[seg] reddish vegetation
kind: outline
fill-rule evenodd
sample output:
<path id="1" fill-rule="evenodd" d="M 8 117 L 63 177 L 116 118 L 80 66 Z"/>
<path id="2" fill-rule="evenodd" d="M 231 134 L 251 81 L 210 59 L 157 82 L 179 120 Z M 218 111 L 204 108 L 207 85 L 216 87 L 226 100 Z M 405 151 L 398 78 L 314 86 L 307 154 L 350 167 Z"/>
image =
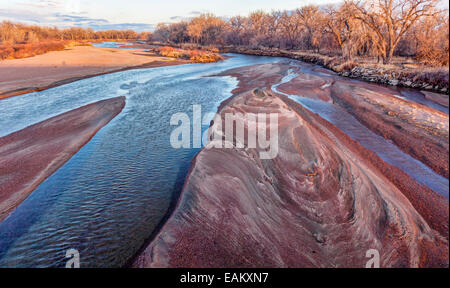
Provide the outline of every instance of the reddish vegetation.
<path id="1" fill-rule="evenodd" d="M 4 218 L 32 192 L 35 188 L 69 159 L 96 134 L 96 132 L 122 111 L 125 104 L 125 96 L 99 101 L 59 115 L 1 138 L 0 140 L 0 221 Z"/>
<path id="2" fill-rule="evenodd" d="M 104 30 L 95 32 L 89 28 L 73 27 L 64 29 L 60 29 L 55 27 L 47 27 L 36 25 L 28 25 L 20 23 L 13 23 L 9 21 L 4 21 L 0 23 L 0 60 L 7 59 L 15 59 L 29 57 L 42 54 L 51 51 L 59 51 L 69 46 L 83 45 L 91 41 L 114 40 L 137 40 L 135 39 L 147 40 L 150 34 L 146 31 L 139 34 L 131 30 Z"/>
<path id="3" fill-rule="evenodd" d="M 271 75 L 268 64 L 232 70 L 232 74 L 240 78 L 239 94 L 225 101 L 219 108 L 221 117 L 226 113 L 279 113 L 279 154 L 273 160 L 261 160 L 259 154 L 264 149 L 227 149 L 205 148 L 194 159 L 181 197 L 174 213 L 154 240 L 135 261 L 135 267 L 364 267 L 367 261 L 366 254 L 367 249 L 377 249 L 380 253 L 381 267 L 448 267 L 448 201 L 432 191 L 419 185 L 401 170 L 391 166 L 350 138 L 327 121 L 287 98 L 253 87 L 246 80 L 267 88 L 280 77 L 272 74 L 286 73 L 286 66 L 280 65 Z M 237 118 L 245 123 L 245 118 Z"/>
<path id="4" fill-rule="evenodd" d="M 0 45 L 0 60 L 9 59 L 13 59 L 24 58 L 42 54 L 52 51 L 59 51 L 64 49 L 66 43 L 63 41 L 45 41 L 47 42 L 42 42 L 22 44 L 6 45 Z"/>
<path id="5" fill-rule="evenodd" d="M 187 50 L 175 48 L 173 47 L 166 46 L 155 48 L 155 51 L 160 55 L 166 57 L 179 58 L 191 61 L 195 63 L 203 63 L 216 62 L 224 59 L 223 57 L 216 53 L 208 51 L 200 50 Z"/>

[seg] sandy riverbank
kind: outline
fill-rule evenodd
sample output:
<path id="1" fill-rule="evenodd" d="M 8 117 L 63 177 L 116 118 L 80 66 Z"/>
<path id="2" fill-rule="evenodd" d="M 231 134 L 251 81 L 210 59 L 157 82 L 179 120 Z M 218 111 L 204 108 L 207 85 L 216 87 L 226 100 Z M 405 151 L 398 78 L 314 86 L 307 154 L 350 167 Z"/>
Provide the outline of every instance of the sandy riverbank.
<path id="1" fill-rule="evenodd" d="M 402 150 L 428 166 L 442 176 L 448 178 L 448 155 L 449 151 L 448 138 L 448 115 L 424 105 L 397 97 L 397 91 L 388 87 L 361 82 L 348 81 L 345 77 L 322 77 L 322 68 L 314 70 L 315 75 L 299 72 L 297 77 L 279 87 L 280 91 L 286 93 L 334 103 L 342 108 L 375 133 L 394 142 Z M 441 94 L 429 93 L 431 95 L 439 95 Z"/>
<path id="2" fill-rule="evenodd" d="M 0 61 L 0 99 L 22 94 L 46 89 L 65 84 L 85 78 L 134 68 L 144 68 L 166 66 L 186 63 L 182 60 L 175 60 L 171 58 L 158 56 L 153 53 L 140 50 L 130 49 L 123 49 L 103 48 L 91 46 L 78 46 L 65 49 L 64 51 L 55 51 L 40 55 L 28 58 L 8 60 Z"/>
<path id="3" fill-rule="evenodd" d="M 97 133 L 100 129 L 121 112 L 125 104 L 125 97 L 117 97 L 93 103 L 59 115 L 33 125 L 4 137 L 0 138 L 0 221 L 4 218 L 28 196 L 34 189 L 68 160 Z"/>
<path id="4" fill-rule="evenodd" d="M 332 124 L 286 97 L 272 92 L 269 87 L 280 80 L 290 67 L 273 64 L 240 68 L 226 71 L 241 80 L 234 96 L 220 104 L 219 113 L 223 123 L 225 113 L 279 113 L 278 129 L 280 137 L 278 157 L 271 159 L 260 159 L 260 151 L 267 151 L 261 147 L 244 149 L 203 148 L 194 159 L 181 196 L 173 214 L 155 238 L 134 261 L 133 267 L 364 267 L 367 261 L 366 254 L 367 249 L 377 249 L 380 253 L 381 267 L 448 267 L 448 201 L 418 184 L 399 169 L 391 166 L 350 138 Z M 236 116 L 235 121 L 246 123 L 245 116 Z M 416 205 L 424 195 L 429 202 Z M 248 134 L 250 125 L 242 125 Z"/>

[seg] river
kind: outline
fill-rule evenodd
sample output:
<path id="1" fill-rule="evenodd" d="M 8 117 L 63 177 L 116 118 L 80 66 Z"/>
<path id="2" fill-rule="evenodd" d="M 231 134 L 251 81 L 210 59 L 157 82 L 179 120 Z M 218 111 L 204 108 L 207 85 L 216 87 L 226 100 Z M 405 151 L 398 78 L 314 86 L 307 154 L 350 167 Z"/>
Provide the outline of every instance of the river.
<path id="1" fill-rule="evenodd" d="M 81 267 L 115 267 L 123 265 L 142 245 L 165 215 L 172 199 L 181 189 L 191 161 L 199 149 L 173 149 L 168 141 L 174 126 L 170 126 L 170 116 L 178 112 L 184 112 L 192 116 L 192 104 L 202 105 L 202 112 L 216 112 L 219 104 L 230 96 L 238 81 L 230 77 L 203 77 L 236 67 L 280 61 L 276 58 L 238 55 L 232 55 L 225 62 L 206 64 L 193 64 L 156 68 L 131 70 L 89 78 L 47 90 L 8 98 L 0 101 L 0 137 L 53 116 L 99 100 L 122 95 L 126 95 L 126 106 L 120 114 L 94 136 L 92 140 L 42 184 L 7 218 L 0 225 L 0 267 L 60 267 L 66 264 L 65 254 L 67 249 L 73 248 L 79 250 Z"/>
<path id="2" fill-rule="evenodd" d="M 170 134 L 174 127 L 168 122 L 172 114 L 185 111 L 192 117 L 192 104 L 202 105 L 202 112 L 216 112 L 219 103 L 231 96 L 231 92 L 237 85 L 236 79 L 229 77 L 204 77 L 236 67 L 284 61 L 278 58 L 229 54 L 230 58 L 219 63 L 193 64 L 156 68 L 131 70 L 89 78 L 47 90 L 8 98 L 0 101 L 0 137 L 53 116 L 99 100 L 122 95 L 126 95 L 126 106 L 120 114 L 96 134 L 93 139 L 33 192 L 10 216 L 0 223 L 0 267 L 64 267 L 67 260 L 64 255 L 68 249 L 73 248 L 79 250 L 81 267 L 118 267 L 124 265 L 145 242 L 161 222 L 182 187 L 191 161 L 199 149 L 173 149 L 169 142 Z M 311 109 L 317 109 L 310 103 L 300 102 Z M 324 111 L 323 116 L 328 120 L 332 120 Z M 412 158 L 403 153 L 402 157 Z M 395 153 L 402 153 L 398 148 Z M 378 136 L 372 133 L 370 137 Z"/>

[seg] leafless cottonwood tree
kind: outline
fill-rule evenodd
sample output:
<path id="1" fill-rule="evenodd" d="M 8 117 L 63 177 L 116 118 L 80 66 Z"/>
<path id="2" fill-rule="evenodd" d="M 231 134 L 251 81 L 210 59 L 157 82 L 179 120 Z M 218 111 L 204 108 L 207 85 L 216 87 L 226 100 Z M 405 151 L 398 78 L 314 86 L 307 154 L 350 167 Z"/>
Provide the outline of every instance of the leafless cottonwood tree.
<path id="1" fill-rule="evenodd" d="M 280 25 L 283 29 L 283 33 L 286 38 L 286 43 L 289 48 L 296 48 L 300 37 L 301 28 L 301 24 L 299 20 L 298 13 L 289 13 L 288 11 L 284 11 L 280 16 Z"/>
<path id="2" fill-rule="evenodd" d="M 336 43 L 340 49 L 343 56 L 346 60 L 351 60 L 354 53 L 354 46 L 352 42 L 352 37 L 354 37 L 356 26 L 358 25 L 357 21 L 351 14 L 351 9 L 349 9 L 348 4 L 344 3 L 344 5 L 337 7 L 330 5 L 324 10 L 326 14 L 324 23 L 327 30 L 324 30 L 332 35 Z"/>
<path id="3" fill-rule="evenodd" d="M 317 51 L 321 50 L 319 44 L 322 32 L 324 21 L 323 13 L 320 12 L 318 6 L 308 5 L 296 10 L 296 13 L 301 26 L 305 31 L 304 43 L 307 49 L 316 49 Z"/>
<path id="4" fill-rule="evenodd" d="M 354 16 L 368 26 L 375 33 L 374 43 L 385 65 L 391 62 L 395 50 L 400 40 L 411 27 L 423 17 L 434 16 L 436 12 L 435 7 L 439 0 L 372 0 L 358 1 L 353 0 L 346 2 L 351 4 L 354 8 Z"/>
<path id="5" fill-rule="evenodd" d="M 448 11 L 438 10 L 436 5 L 440 0 L 347 0 L 340 4 L 326 7 L 310 5 L 291 11 L 275 11 L 268 13 L 261 11 L 255 11 L 247 17 L 237 16 L 227 19 L 222 19 L 211 14 L 202 15 L 185 22 L 158 26 L 152 37 L 154 41 L 177 43 L 188 42 L 205 45 L 229 45 L 248 46 L 255 49 L 273 48 L 313 50 L 319 53 L 340 54 L 346 61 L 351 60 L 356 56 L 376 56 L 386 64 L 390 63 L 394 55 L 402 55 L 413 56 L 422 61 L 434 65 L 448 65 L 448 45 L 445 44 L 448 37 Z"/>

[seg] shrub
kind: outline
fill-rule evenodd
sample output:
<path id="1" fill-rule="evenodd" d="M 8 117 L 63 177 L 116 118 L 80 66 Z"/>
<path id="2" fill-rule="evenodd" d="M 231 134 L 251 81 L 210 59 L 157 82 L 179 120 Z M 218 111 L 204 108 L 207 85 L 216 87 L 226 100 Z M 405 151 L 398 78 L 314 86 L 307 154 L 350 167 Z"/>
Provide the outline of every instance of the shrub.
<path id="1" fill-rule="evenodd" d="M 65 43 L 62 41 L 49 41 L 45 42 L 41 42 L 22 44 L 16 44 L 12 45 L 8 44 L 0 45 L 0 60 L 11 59 L 16 59 L 30 57 L 37 55 L 43 54 L 47 52 L 63 50 L 65 47 Z"/>
<path id="2" fill-rule="evenodd" d="M 352 61 L 347 61 L 341 64 L 334 68 L 336 72 L 350 71 L 355 67 L 359 65 L 356 62 Z"/>
<path id="3" fill-rule="evenodd" d="M 165 57 L 178 58 L 182 59 L 189 60 L 195 63 L 203 63 L 216 62 L 224 59 L 223 57 L 216 53 L 200 50 L 194 49 L 196 50 L 189 50 L 179 49 L 172 47 L 166 46 L 162 46 L 164 47 L 159 47 L 155 49 L 158 54 Z"/>

